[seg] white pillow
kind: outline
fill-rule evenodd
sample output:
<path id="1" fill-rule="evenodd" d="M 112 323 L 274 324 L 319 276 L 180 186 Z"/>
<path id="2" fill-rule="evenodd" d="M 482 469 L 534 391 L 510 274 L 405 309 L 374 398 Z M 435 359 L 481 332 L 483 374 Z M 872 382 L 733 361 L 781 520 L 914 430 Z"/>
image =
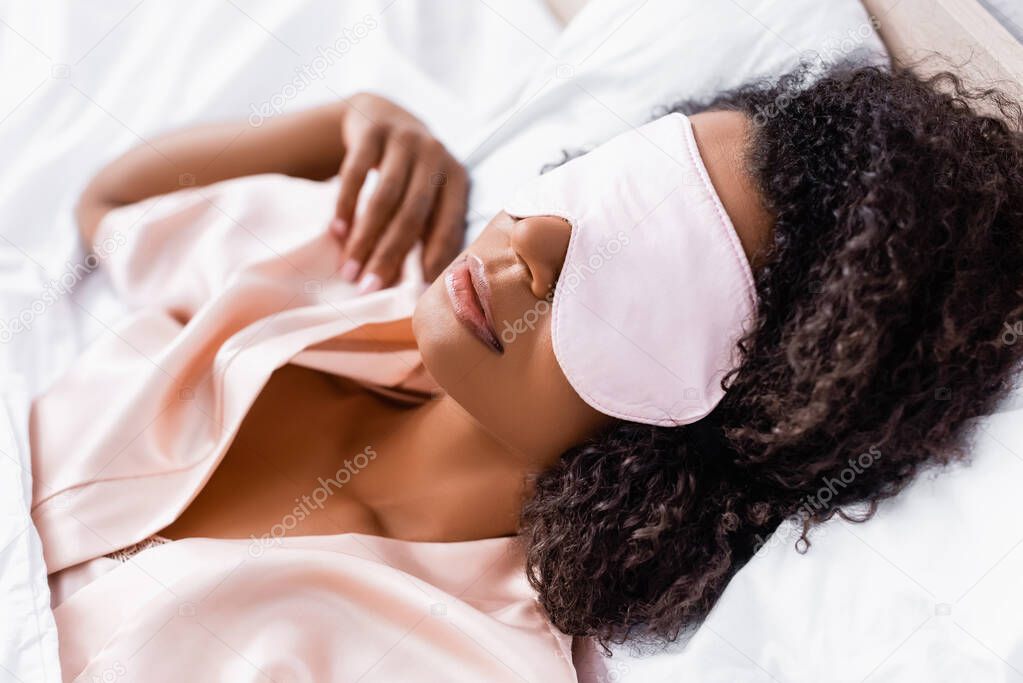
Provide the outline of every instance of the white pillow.
<path id="1" fill-rule="evenodd" d="M 680 99 L 705 98 L 763 75 L 781 74 L 805 59 L 830 64 L 871 53 L 884 61 L 883 48 L 866 11 L 857 0 L 758 0 L 733 0 L 711 3 L 700 0 L 590 0 L 559 35 L 551 35 L 547 26 L 516 25 L 513 30 L 534 38 L 509 58 L 537 63 L 528 77 L 508 83 L 517 94 L 491 122 L 471 138 L 446 130 L 440 121 L 436 126 L 459 158 L 467 160 L 474 181 L 470 201 L 470 240 L 502 206 L 508 193 L 547 164 L 560 160 L 563 150 L 575 150 L 595 145 L 630 127 L 647 122 L 663 107 Z"/>
<path id="2" fill-rule="evenodd" d="M 730 584 L 710 615 L 689 642 L 645 658 L 622 648 L 604 665 L 616 681 L 654 683 L 685 680 L 714 681 L 1016 681 L 1023 668 L 1023 522 L 1017 503 L 1023 483 L 1023 407 L 979 420 L 971 462 L 921 477 L 897 497 L 883 504 L 876 517 L 862 525 L 833 519 L 811 534 L 811 548 L 802 556 L 792 546 L 798 534 L 785 524 Z"/>

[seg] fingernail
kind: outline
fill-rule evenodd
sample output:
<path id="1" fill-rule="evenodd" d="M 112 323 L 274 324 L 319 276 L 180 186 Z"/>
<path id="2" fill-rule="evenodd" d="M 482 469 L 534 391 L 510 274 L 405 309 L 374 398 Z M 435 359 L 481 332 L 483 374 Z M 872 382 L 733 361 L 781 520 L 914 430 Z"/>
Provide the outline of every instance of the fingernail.
<path id="1" fill-rule="evenodd" d="M 361 263 L 350 258 L 342 267 L 340 273 L 340 277 L 347 282 L 354 283 L 361 269 Z"/>
<path id="2" fill-rule="evenodd" d="M 334 218 L 329 225 L 330 230 L 340 237 L 343 237 L 347 234 L 348 226 L 347 222 L 339 218 Z"/>
<path id="3" fill-rule="evenodd" d="M 381 277 L 374 273 L 367 273 L 362 278 L 359 283 L 357 290 L 359 294 L 366 294 L 374 292 L 381 288 L 382 282 Z"/>

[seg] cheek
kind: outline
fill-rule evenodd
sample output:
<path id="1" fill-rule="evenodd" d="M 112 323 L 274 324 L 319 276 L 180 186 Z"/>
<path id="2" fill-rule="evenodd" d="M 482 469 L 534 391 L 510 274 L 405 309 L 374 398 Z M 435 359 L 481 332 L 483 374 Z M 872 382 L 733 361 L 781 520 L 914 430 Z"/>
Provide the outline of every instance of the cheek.
<path id="1" fill-rule="evenodd" d="M 582 401 L 567 382 L 554 355 L 550 332 L 550 307 L 544 302 L 524 301 L 517 315 L 496 321 L 505 354 L 498 356 L 487 349 L 449 314 L 444 290 L 436 291 L 436 282 L 421 299 L 413 319 L 413 327 L 425 365 L 442 389 L 490 433 L 517 451 L 530 454 L 555 455 L 582 441 L 608 421 Z"/>
<path id="2" fill-rule="evenodd" d="M 544 315 L 534 318 L 528 309 L 522 316 L 518 335 L 509 343 L 505 342 L 505 365 L 501 370 L 503 386 L 508 388 L 500 395 L 491 397 L 494 422 L 518 441 L 523 450 L 538 454 L 557 455 L 587 439 L 611 420 L 592 408 L 579 397 L 566 378 L 558 362 L 553 348 L 550 311 L 548 306 Z"/>
<path id="3" fill-rule="evenodd" d="M 516 404 L 508 407 L 510 416 L 519 418 L 510 427 L 535 444 L 535 448 L 560 453 L 590 437 L 611 419 L 592 408 L 580 398 L 565 376 L 556 358 L 551 333 L 551 318 L 549 311 L 534 328 L 525 333 L 516 341 L 515 374 L 516 389 L 514 397 Z"/>

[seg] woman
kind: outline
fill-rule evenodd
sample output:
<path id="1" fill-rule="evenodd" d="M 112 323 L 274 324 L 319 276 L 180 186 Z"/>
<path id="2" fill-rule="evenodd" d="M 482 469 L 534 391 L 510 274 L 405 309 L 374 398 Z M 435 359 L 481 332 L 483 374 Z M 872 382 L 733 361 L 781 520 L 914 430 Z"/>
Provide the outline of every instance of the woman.
<path id="1" fill-rule="evenodd" d="M 547 618 L 562 632 L 612 642 L 632 638 L 673 638 L 706 615 L 731 578 L 782 520 L 798 516 L 807 530 L 853 503 L 867 502 L 865 518 L 924 467 L 963 456 L 968 418 L 984 414 L 1004 393 L 1023 351 L 1003 338 L 1004 328 L 1023 318 L 1023 140 L 1003 120 L 974 110 L 991 104 L 1020 125 L 1020 108 L 994 93 L 973 97 L 951 76 L 923 82 L 906 71 L 838 69 L 817 82 L 805 71 L 722 95 L 706 105 L 680 104 L 663 117 L 551 172 L 523 190 L 421 297 L 418 253 L 409 253 L 399 286 L 387 289 L 400 255 L 425 231 L 429 269 L 432 236 L 465 197 L 425 190 L 424 178 L 458 171 L 434 144 L 426 170 L 387 153 L 426 143 L 411 123 L 376 128 L 356 163 L 352 139 L 338 141 L 329 108 L 297 117 L 239 147 L 228 145 L 236 129 L 172 139 L 170 161 L 137 151 L 104 170 L 82 198 L 80 224 L 96 248 L 135 231 L 108 259 L 113 281 L 140 310 L 34 406 L 35 516 L 53 578 L 65 676 L 101 673 L 117 657 L 169 667 L 156 642 L 187 642 L 197 660 L 172 664 L 174 674 L 228 670 L 230 658 L 246 676 L 353 679 L 365 674 L 429 679 L 431 666 L 469 680 L 572 680 L 564 641 L 530 613 L 527 577 Z M 335 185 L 264 176 L 203 186 L 227 178 L 271 171 L 323 179 L 337 167 L 340 142 L 347 147 L 333 236 L 318 227 L 337 197 Z M 409 617 L 410 587 L 473 609 L 440 613 L 453 629 Z M 351 228 L 355 192 L 378 160 L 385 184 Z M 168 196 L 184 171 L 198 187 Z M 829 480 L 840 482 L 827 501 L 813 496 Z M 339 275 L 363 278 L 360 297 Z M 102 392 L 103 403 L 83 411 L 81 401 Z M 514 535 L 525 556 L 507 555 Z"/>

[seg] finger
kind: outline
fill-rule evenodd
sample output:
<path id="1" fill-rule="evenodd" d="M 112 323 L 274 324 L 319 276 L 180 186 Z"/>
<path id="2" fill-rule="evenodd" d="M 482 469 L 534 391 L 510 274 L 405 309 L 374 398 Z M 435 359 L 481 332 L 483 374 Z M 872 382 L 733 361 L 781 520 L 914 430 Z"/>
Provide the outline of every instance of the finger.
<path id="1" fill-rule="evenodd" d="M 345 243 L 345 262 L 341 272 L 342 278 L 355 283 L 382 230 L 397 210 L 403 197 L 410 170 L 412 155 L 409 147 L 392 137 L 385 144 L 383 157 L 380 167 L 379 181 L 364 211 L 355 218 L 353 227 Z"/>
<path id="2" fill-rule="evenodd" d="M 378 126 L 369 126 L 356 129 L 352 134 L 353 140 L 349 143 L 344 155 L 340 169 L 340 186 L 334 219 L 331 223 L 331 228 L 342 238 L 349 232 L 358 198 L 367 174 L 380 160 L 383 148 L 383 132 Z"/>
<path id="3" fill-rule="evenodd" d="M 393 218 L 373 251 L 373 255 L 367 264 L 359 292 L 365 293 L 393 283 L 400 274 L 401 267 L 407 253 L 424 232 L 439 188 L 430 181 L 439 168 L 424 159 L 416 162 L 400 208 Z"/>
<path id="4" fill-rule="evenodd" d="M 437 278 L 444 269 L 461 251 L 464 243 L 468 192 L 469 186 L 467 174 L 457 162 L 453 162 L 456 170 L 449 172 L 441 189 L 432 214 L 427 227 L 423 257 L 424 278 L 429 282 Z"/>

